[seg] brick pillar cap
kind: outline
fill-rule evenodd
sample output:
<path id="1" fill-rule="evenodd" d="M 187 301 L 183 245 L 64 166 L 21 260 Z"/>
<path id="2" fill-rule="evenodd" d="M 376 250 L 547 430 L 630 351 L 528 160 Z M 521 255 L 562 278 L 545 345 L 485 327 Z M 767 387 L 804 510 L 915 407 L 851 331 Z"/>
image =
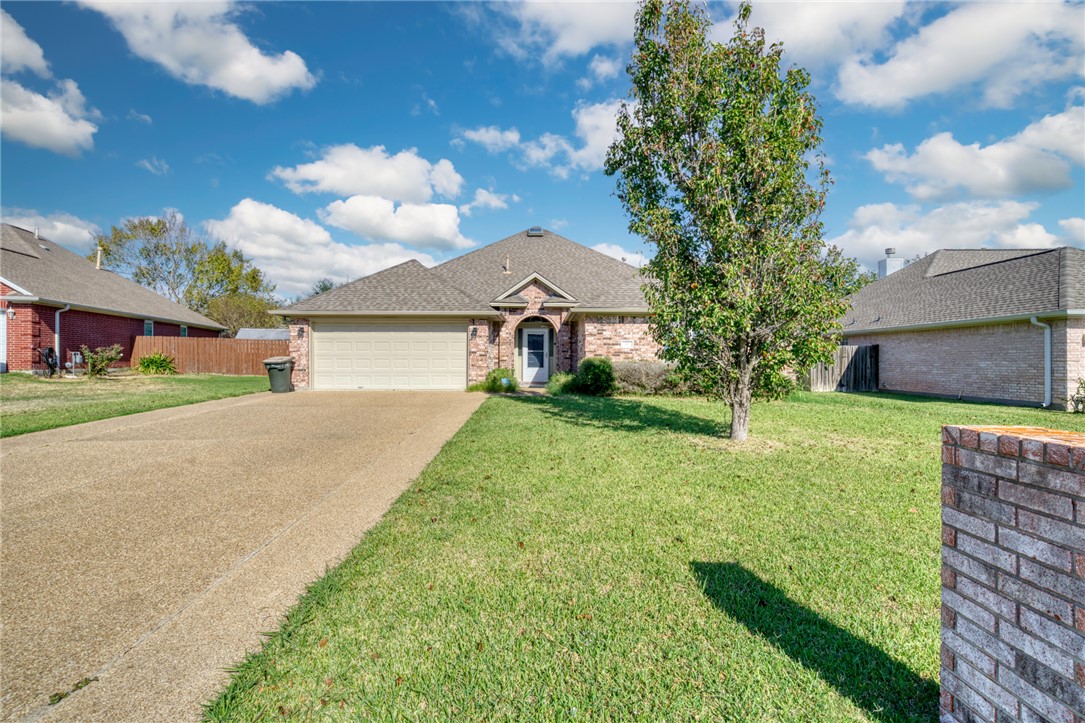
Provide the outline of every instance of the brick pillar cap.
<path id="1" fill-rule="evenodd" d="M 946 429 L 964 429 L 982 433 L 1013 436 L 1024 439 L 1068 445 L 1074 447 L 1085 447 L 1085 433 L 1057 430 L 1042 427 L 1022 426 L 1005 426 L 995 425 L 989 426 L 975 425 L 955 426 L 946 424 Z"/>

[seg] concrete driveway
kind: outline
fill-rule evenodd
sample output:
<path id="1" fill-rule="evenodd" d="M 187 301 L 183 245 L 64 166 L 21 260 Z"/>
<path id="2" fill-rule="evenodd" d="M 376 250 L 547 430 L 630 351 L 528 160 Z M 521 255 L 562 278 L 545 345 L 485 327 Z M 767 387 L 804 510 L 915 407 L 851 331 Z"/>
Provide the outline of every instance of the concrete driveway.
<path id="1" fill-rule="evenodd" d="M 0 717 L 7 720 L 193 720 L 227 680 L 224 670 L 260 645 L 260 632 L 273 630 L 307 584 L 342 559 L 481 403 L 484 395 L 460 393 L 309 392 L 279 395 L 262 394 L 159 411 L 12 438 L 0 445 Z M 51 707 L 48 698 L 85 678 L 98 679 Z"/>

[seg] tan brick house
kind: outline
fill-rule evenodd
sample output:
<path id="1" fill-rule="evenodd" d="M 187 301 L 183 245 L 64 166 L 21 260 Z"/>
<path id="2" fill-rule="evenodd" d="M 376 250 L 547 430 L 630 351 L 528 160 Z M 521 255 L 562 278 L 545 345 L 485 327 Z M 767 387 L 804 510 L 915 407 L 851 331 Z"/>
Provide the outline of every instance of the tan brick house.
<path id="1" fill-rule="evenodd" d="M 1080 377 L 1085 377 L 1085 251 L 1073 248 L 1012 250 L 940 250 L 864 287 L 852 297 L 852 309 L 842 320 L 845 343 L 852 345 L 879 344 L 879 385 L 883 390 L 921 393 L 966 399 L 1066 408 Z"/>
<path id="2" fill-rule="evenodd" d="M 554 372 L 575 370 L 582 359 L 596 355 L 625 360 L 655 359 L 657 346 L 648 331 L 648 308 L 641 292 L 641 279 L 636 268 L 536 226 L 429 269 L 412 260 L 274 312 L 289 318 L 291 353 L 295 361 L 293 384 L 298 388 L 331 389 L 461 389 L 484 378 L 491 368 L 510 368 L 523 384 L 544 384 Z"/>

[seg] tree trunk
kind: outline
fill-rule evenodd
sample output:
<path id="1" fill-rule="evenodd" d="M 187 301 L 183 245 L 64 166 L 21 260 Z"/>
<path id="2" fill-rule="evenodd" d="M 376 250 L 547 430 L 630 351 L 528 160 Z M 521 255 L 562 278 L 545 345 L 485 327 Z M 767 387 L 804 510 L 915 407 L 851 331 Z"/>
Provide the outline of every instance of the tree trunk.
<path id="1" fill-rule="evenodd" d="M 749 419 L 751 404 L 751 392 L 748 386 L 738 391 L 739 393 L 733 396 L 731 404 L 732 418 L 730 430 L 730 439 L 734 441 L 744 441 L 748 438 Z"/>

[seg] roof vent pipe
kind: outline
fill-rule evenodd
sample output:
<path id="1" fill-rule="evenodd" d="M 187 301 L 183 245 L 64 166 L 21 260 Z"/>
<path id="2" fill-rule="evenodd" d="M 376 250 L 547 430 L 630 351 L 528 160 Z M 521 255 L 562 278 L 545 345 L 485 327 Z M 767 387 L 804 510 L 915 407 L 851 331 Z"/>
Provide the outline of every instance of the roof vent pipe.
<path id="1" fill-rule="evenodd" d="M 887 257 L 891 257 L 896 253 L 896 249 L 892 247 L 885 249 L 885 253 Z"/>
<path id="2" fill-rule="evenodd" d="M 511 274 L 511 265 L 510 257 L 507 253 L 503 274 Z"/>
<path id="3" fill-rule="evenodd" d="M 34 228 L 34 236 L 35 240 L 39 240 L 39 227 L 36 225 Z"/>
<path id="4" fill-rule="evenodd" d="M 102 252 L 102 247 L 100 244 L 97 248 L 96 270 L 101 270 Z"/>
<path id="5" fill-rule="evenodd" d="M 1045 409 L 1049 408 L 1052 402 L 1051 352 L 1051 329 L 1050 325 L 1039 321 L 1035 315 L 1030 318 L 1030 324 L 1042 328 L 1044 332 L 1044 400 L 1041 406 Z"/>

